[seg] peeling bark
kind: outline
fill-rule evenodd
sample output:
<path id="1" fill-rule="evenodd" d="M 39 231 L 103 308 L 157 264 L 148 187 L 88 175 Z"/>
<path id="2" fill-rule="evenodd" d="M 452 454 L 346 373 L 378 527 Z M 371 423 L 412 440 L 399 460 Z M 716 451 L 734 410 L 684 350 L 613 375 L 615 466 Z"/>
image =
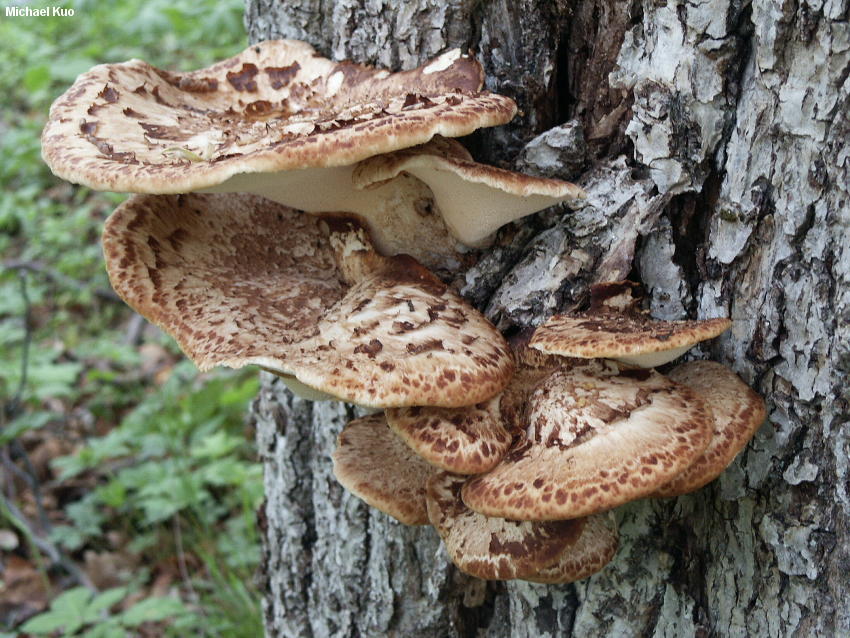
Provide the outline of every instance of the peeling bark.
<path id="1" fill-rule="evenodd" d="M 550 314 L 582 303 L 589 282 L 631 275 L 647 284 L 653 314 L 661 318 L 732 316 L 734 328 L 702 353 L 729 365 L 768 400 L 769 420 L 719 480 L 694 494 L 670 500 L 635 502 L 619 510 L 622 546 L 611 566 L 590 579 L 568 586 L 486 583 L 462 575 L 449 564 L 432 528 L 406 529 L 343 492 L 329 472 L 334 435 L 354 412 L 346 406 L 312 405 L 293 398 L 268 376 L 254 409 L 266 478 L 264 573 L 266 627 L 270 636 L 512 636 L 850 635 L 850 476 L 850 390 L 845 380 L 850 369 L 850 6 L 849 0 L 739 0 L 584 2 L 424 0 L 393 4 L 385 0 L 247 0 L 247 23 L 251 39 L 298 36 L 326 54 L 406 69 L 452 45 L 472 49 L 484 62 L 489 87 L 517 98 L 524 115 L 502 130 L 481 132 L 467 141 L 478 159 L 547 174 L 575 175 L 591 195 L 589 207 L 572 214 L 553 209 L 505 230 L 474 268 L 456 278 L 459 289 L 504 329 L 538 324 Z M 582 131 L 586 146 L 571 140 L 565 131 Z"/>

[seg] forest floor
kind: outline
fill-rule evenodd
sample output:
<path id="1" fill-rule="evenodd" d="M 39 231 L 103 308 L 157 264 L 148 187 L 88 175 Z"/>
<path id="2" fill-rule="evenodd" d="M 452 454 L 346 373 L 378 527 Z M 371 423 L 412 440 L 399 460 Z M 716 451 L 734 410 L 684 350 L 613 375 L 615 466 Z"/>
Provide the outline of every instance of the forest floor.
<path id="1" fill-rule="evenodd" d="M 0 19 L 0 248 L 0 636 L 259 635 L 262 631 L 259 600 L 251 580 L 260 554 L 254 514 L 262 498 L 261 467 L 256 460 L 245 408 L 259 387 L 255 371 L 200 375 L 170 340 L 127 308 L 110 289 L 101 258 L 100 233 L 104 220 L 125 195 L 94 192 L 57 180 L 41 160 L 39 138 L 51 102 L 72 83 L 76 75 L 99 63 L 140 57 L 165 68 L 193 69 L 235 53 L 246 45 L 241 0 L 127 0 L 120 2 L 75 1 L 50 4 L 74 10 L 74 16 Z"/>

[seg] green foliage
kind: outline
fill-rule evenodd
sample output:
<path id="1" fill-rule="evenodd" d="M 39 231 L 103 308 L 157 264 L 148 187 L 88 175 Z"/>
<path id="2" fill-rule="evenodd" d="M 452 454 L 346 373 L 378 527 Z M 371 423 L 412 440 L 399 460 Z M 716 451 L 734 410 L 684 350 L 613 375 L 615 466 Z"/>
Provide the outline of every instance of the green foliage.
<path id="1" fill-rule="evenodd" d="M 161 597 L 145 599 L 135 604 L 125 611 L 110 614 L 110 609 L 122 601 L 129 594 L 126 587 L 112 588 L 97 594 L 83 587 L 78 587 L 66 591 L 53 600 L 49 610 L 30 619 L 20 627 L 22 631 L 38 636 L 51 636 L 61 631 L 63 636 L 78 636 L 86 638 L 125 638 L 131 634 L 131 630 L 149 622 L 158 622 L 168 619 L 185 621 L 187 617 L 194 616 L 179 599 Z"/>
<path id="2" fill-rule="evenodd" d="M 34 635 L 105 637 L 134 635 L 143 623 L 159 623 L 172 635 L 258 635 L 262 633 L 258 600 L 250 582 L 259 554 L 253 514 L 262 496 L 262 479 L 243 423 L 246 404 L 258 388 L 253 372 L 200 375 L 187 362 L 176 365 L 163 385 L 154 386 L 152 375 L 138 372 L 144 362 L 138 347 L 124 342 L 129 310 L 110 296 L 99 243 L 103 220 L 125 196 L 91 191 L 56 180 L 41 160 L 39 138 L 51 102 L 81 73 L 94 64 L 139 57 L 166 68 L 193 69 L 238 52 L 247 44 L 242 23 L 243 0 L 73 0 L 59 3 L 31 2 L 29 7 L 56 6 L 75 9 L 74 17 L 3 18 L 0 25 L 0 251 L 0 446 L 23 437 L 68 435 L 64 431 L 84 413 L 86 427 L 76 426 L 75 436 L 92 435 L 74 454 L 54 461 L 60 479 L 97 485 L 64 507 L 61 523 L 53 527 L 50 540 L 74 557 L 89 549 L 108 549 L 107 532 L 121 532 L 145 565 L 134 584 L 97 593 L 79 587 L 60 594 L 49 609 L 18 628 Z M 180 585 L 183 600 L 149 597 L 122 611 L 113 611 L 133 591 L 142 591 L 144 580 L 158 562 L 174 561 L 176 555 L 195 565 Z M 158 345 L 177 352 L 171 340 L 153 336 Z"/>

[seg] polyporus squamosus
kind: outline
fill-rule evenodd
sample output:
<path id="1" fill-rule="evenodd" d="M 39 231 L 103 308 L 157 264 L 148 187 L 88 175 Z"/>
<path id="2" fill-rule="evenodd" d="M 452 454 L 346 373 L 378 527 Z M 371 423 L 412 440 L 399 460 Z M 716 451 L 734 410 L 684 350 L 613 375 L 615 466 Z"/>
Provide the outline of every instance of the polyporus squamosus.
<path id="1" fill-rule="evenodd" d="M 443 540 L 452 561 L 463 571 L 479 578 L 494 580 L 521 579 L 545 583 L 567 583 L 584 578 L 598 571 L 608 563 L 616 552 L 619 541 L 615 525 L 608 514 L 579 519 L 542 522 L 534 522 L 488 517 L 468 509 L 459 496 L 466 477 L 441 472 L 428 479 L 426 495 L 428 518 Z"/>
<path id="2" fill-rule="evenodd" d="M 365 218 L 378 248 L 383 254 L 410 253 L 432 267 L 457 264 L 456 239 L 469 245 L 481 245 L 499 225 L 559 202 L 575 202 L 583 196 L 580 188 L 565 182 L 516 174 L 475 163 L 460 145 L 434 136 L 463 136 L 479 128 L 507 123 L 517 111 L 512 99 L 482 91 L 483 73 L 478 62 L 455 49 L 414 70 L 394 73 L 348 62 L 333 62 L 320 57 L 310 45 L 295 41 L 269 41 L 254 45 L 235 57 L 187 74 L 164 71 L 139 60 L 98 66 L 81 75 L 70 89 L 53 104 L 42 138 L 43 157 L 58 176 L 96 189 L 157 194 L 198 191 L 255 193 L 308 212 L 347 211 Z M 358 164 L 369 157 L 409 149 L 386 159 Z"/>
<path id="3" fill-rule="evenodd" d="M 118 208 L 106 222 L 103 240 L 107 268 L 113 287 L 134 309 L 173 336 L 184 351 L 203 371 L 217 365 L 236 367 L 252 364 L 295 378 L 307 386 L 353 403 L 374 407 L 417 405 L 459 406 L 486 400 L 505 388 L 514 367 L 507 344 L 493 325 L 426 269 L 408 256 L 383 257 L 374 251 L 366 231 L 357 220 L 343 216 L 307 216 L 260 197 L 243 194 L 190 194 L 162 196 L 134 196 Z"/>
<path id="4" fill-rule="evenodd" d="M 584 578 L 601 569 L 614 555 L 619 541 L 611 515 L 599 515 L 583 519 L 546 522 L 513 521 L 485 516 L 469 509 L 461 500 L 460 491 L 467 477 L 441 472 L 414 454 L 388 427 L 383 415 L 376 414 L 354 420 L 347 424 L 337 439 L 337 447 L 332 456 L 335 476 L 344 487 L 368 504 L 408 525 L 432 524 L 443 539 L 451 559 L 461 570 L 479 578 L 504 580 L 521 579 L 546 583 L 565 583 Z"/>
<path id="5" fill-rule="evenodd" d="M 654 320 L 639 308 L 640 299 L 634 293 L 639 285 L 629 281 L 601 283 L 591 287 L 591 306 L 586 312 L 552 317 L 536 330 L 530 342 L 531 347 L 547 353 L 570 357 L 591 358 L 608 358 L 647 368 L 660 366 L 673 360 L 701 341 L 716 337 L 731 326 L 731 320 L 724 318 L 684 321 L 668 321 Z"/>
<path id="6" fill-rule="evenodd" d="M 692 361 L 679 365 L 666 375 L 675 382 L 688 386 L 702 396 L 711 410 L 713 431 L 711 440 L 705 451 L 682 473 L 656 491 L 652 496 L 667 497 L 689 493 L 716 479 L 746 445 L 766 418 L 767 413 L 764 400 L 750 388 L 731 370 L 722 364 L 711 361 Z"/>

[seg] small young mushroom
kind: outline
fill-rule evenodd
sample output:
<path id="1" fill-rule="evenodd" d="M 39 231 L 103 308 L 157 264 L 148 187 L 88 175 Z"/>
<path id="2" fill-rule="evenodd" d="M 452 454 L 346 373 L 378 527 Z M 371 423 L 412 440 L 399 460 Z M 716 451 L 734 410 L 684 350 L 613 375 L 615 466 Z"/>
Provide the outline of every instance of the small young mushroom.
<path id="1" fill-rule="evenodd" d="M 747 444 L 766 417 L 765 401 L 750 388 L 731 370 L 722 364 L 711 361 L 692 361 L 678 366 L 666 375 L 675 382 L 686 385 L 702 396 L 712 413 L 713 435 L 708 447 L 691 465 L 675 478 L 658 489 L 652 496 L 665 497 L 677 496 L 696 490 L 717 478 Z"/>
<path id="2" fill-rule="evenodd" d="M 387 409 L 386 416 L 390 427 L 423 458 L 435 466 L 456 474 L 479 474 L 492 469 L 508 451 L 514 436 L 523 428 L 522 418 L 529 395 L 540 380 L 562 365 L 565 361 L 562 357 L 551 356 L 529 349 L 523 339 L 515 339 L 512 345 L 516 366 L 514 374 L 503 392 L 487 402 L 458 408 L 445 408 L 422 406 Z"/>
<path id="3" fill-rule="evenodd" d="M 581 579 L 599 570 L 612 558 L 617 546 L 617 536 L 606 516 L 570 520 L 539 522 L 517 521 L 488 517 L 469 509 L 461 500 L 461 489 L 467 478 L 440 471 L 427 481 L 426 501 L 428 517 L 444 542 L 452 562 L 462 571 L 479 578 L 491 580 L 525 579 L 537 582 L 562 583 Z"/>
<path id="4" fill-rule="evenodd" d="M 337 447 L 332 455 L 333 471 L 340 484 L 363 501 L 407 525 L 427 525 L 429 521 L 425 503 L 426 481 L 438 471 L 414 454 L 388 427 L 383 415 L 379 413 L 353 420 L 347 424 L 337 438 Z"/>
<path id="5" fill-rule="evenodd" d="M 476 474 L 486 471 L 495 465 L 507 451 L 512 441 L 512 433 L 504 426 L 499 408 L 501 394 L 487 401 L 474 405 L 460 408 L 416 407 L 386 409 L 387 423 L 403 441 L 422 458 L 436 467 L 458 474 Z"/>
<path id="6" fill-rule="evenodd" d="M 291 375 L 309 387 L 364 406 L 379 407 L 418 405 L 458 406 L 487 400 L 505 388 L 513 369 L 511 353 L 495 327 L 410 256 L 383 257 L 373 250 L 367 232 L 356 219 L 344 216 L 309 217 L 258 196 L 240 194 L 191 194 L 178 196 L 135 196 L 120 206 L 107 221 L 103 241 L 108 273 L 114 288 L 134 309 L 173 336 L 187 355 L 203 370 L 219 365 L 238 367 L 254 364 L 283 375 Z"/>
<path id="7" fill-rule="evenodd" d="M 716 337 L 731 326 L 731 320 L 724 318 L 690 321 L 667 321 L 655 320 L 638 308 L 639 300 L 632 295 L 637 284 L 626 281 L 600 284 L 591 287 L 591 306 L 587 312 L 573 315 L 555 315 L 535 331 L 530 343 L 532 347 L 547 353 L 579 358 L 609 358 L 646 368 L 656 367 L 673 360 L 701 341 Z"/>
<path id="8" fill-rule="evenodd" d="M 557 520 L 588 516 L 649 495 L 687 468 L 705 450 L 711 435 L 710 414 L 697 392 L 673 382 L 653 370 L 626 368 L 612 361 L 596 360 L 560 367 L 537 386 L 526 407 L 527 430 L 492 471 L 468 480 L 462 492 L 464 502 L 471 508 L 486 515 L 519 520 Z"/>

